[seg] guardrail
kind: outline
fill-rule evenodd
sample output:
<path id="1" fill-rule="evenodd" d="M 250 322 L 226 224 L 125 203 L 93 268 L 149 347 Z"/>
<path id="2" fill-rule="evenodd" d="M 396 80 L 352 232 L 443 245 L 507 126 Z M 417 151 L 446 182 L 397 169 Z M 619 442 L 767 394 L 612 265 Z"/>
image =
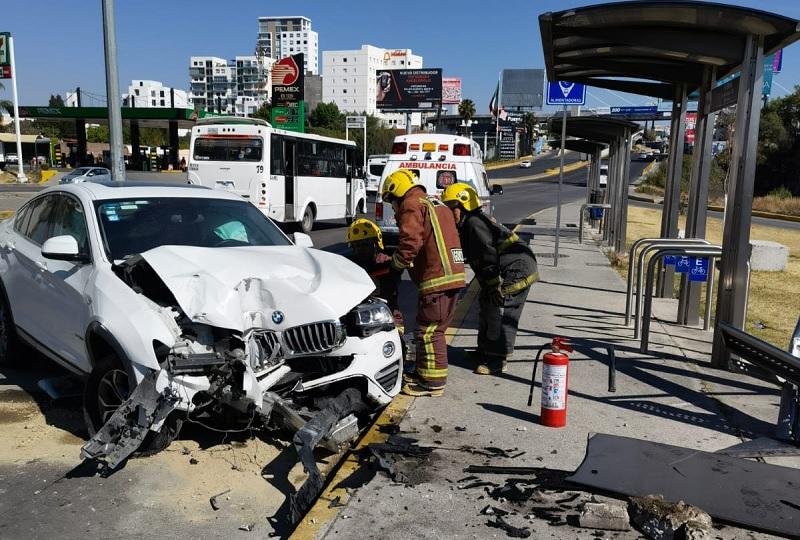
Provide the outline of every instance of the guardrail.
<path id="1" fill-rule="evenodd" d="M 634 316 L 634 339 L 639 339 L 640 335 L 641 319 L 640 315 L 644 292 L 646 292 L 643 286 L 644 274 L 644 260 L 649 253 L 666 247 L 675 248 L 702 247 L 710 245 L 708 241 L 692 239 L 687 241 L 682 241 L 678 239 L 671 239 L 670 241 L 656 243 L 645 246 L 639 254 L 637 258 L 636 277 L 636 292 Z"/>
<path id="2" fill-rule="evenodd" d="M 776 428 L 776 437 L 796 444 L 800 444 L 800 358 L 795 356 L 757 338 L 744 331 L 724 322 L 718 322 L 715 329 L 721 333 L 727 351 L 756 366 L 763 372 L 769 373 L 771 382 L 780 382 L 778 377 L 783 378 L 780 408 Z M 753 373 L 747 366 L 738 365 L 739 370 L 764 379 L 763 374 Z M 798 329 L 795 334 L 796 339 L 800 330 L 800 321 L 798 321 Z"/>
<path id="3" fill-rule="evenodd" d="M 611 210 L 611 204 L 599 203 L 585 203 L 580 207 L 579 218 L 579 244 L 582 244 L 583 237 L 584 219 L 585 210 L 598 208 Z M 604 216 L 602 219 L 599 230 L 603 230 L 603 224 L 607 225 L 604 212 Z"/>
<path id="4" fill-rule="evenodd" d="M 687 248 L 667 247 L 658 249 L 648 262 L 645 288 L 644 309 L 642 320 L 641 342 L 640 349 L 641 353 L 647 353 L 648 349 L 650 329 L 650 321 L 652 313 L 652 297 L 654 274 L 656 263 L 664 257 L 669 255 L 680 256 L 702 257 L 710 260 L 722 257 L 722 248 L 718 246 L 696 246 Z M 706 320 L 710 320 L 710 313 L 711 295 L 713 291 L 713 282 L 710 282 L 707 287 L 706 300 Z M 713 274 L 709 273 L 709 279 L 713 279 Z M 709 270 L 713 266 L 709 264 Z M 638 313 L 636 322 L 638 323 Z"/>

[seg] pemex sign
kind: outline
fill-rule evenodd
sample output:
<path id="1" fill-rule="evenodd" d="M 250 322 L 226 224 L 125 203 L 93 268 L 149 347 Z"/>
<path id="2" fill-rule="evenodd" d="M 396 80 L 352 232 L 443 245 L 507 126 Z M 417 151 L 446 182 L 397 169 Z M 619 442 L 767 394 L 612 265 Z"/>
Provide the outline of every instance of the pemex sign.
<path id="1" fill-rule="evenodd" d="M 11 78 L 10 45 L 10 33 L 6 32 L 0 32 L 0 78 Z"/>

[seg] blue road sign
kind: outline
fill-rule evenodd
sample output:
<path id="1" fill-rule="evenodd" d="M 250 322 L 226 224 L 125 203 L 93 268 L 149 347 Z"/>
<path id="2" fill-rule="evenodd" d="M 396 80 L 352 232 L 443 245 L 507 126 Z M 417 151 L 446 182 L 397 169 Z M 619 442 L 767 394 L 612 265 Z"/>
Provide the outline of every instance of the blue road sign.
<path id="1" fill-rule="evenodd" d="M 665 255 L 663 259 L 663 263 L 664 265 L 673 266 L 676 264 L 676 256 L 672 255 Z"/>
<path id="2" fill-rule="evenodd" d="M 556 82 L 548 82 L 547 98 L 546 103 L 549 105 L 585 105 L 586 101 L 586 87 L 582 84 L 558 81 Z"/>
<path id="3" fill-rule="evenodd" d="M 645 114 L 654 114 L 658 112 L 658 106 L 626 106 L 622 107 L 611 107 L 609 112 L 613 115 Z"/>
<path id="4" fill-rule="evenodd" d="M 686 256 L 680 256 L 676 258 L 675 273 L 688 273 L 690 270 L 690 260 L 689 262 L 690 257 Z"/>
<path id="5" fill-rule="evenodd" d="M 708 258 L 689 257 L 689 281 L 696 281 L 703 282 L 707 280 L 709 267 L 709 263 Z"/>

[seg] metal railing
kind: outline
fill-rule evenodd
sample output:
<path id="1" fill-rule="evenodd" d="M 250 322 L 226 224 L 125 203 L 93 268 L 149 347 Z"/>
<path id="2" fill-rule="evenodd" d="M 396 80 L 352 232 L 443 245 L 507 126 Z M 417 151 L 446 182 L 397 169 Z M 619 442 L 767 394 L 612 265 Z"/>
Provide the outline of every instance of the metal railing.
<path id="1" fill-rule="evenodd" d="M 598 208 L 611 210 L 611 204 L 599 203 L 585 203 L 580 207 L 579 220 L 579 243 L 582 243 L 583 239 L 584 219 L 584 215 L 587 209 L 594 209 Z M 603 226 L 606 222 L 605 217 L 606 213 L 604 211 L 604 216 L 602 219 L 600 226 L 600 230 L 603 230 Z"/>
<path id="2" fill-rule="evenodd" d="M 666 247 L 658 249 L 648 262 L 644 300 L 644 311 L 642 319 L 641 340 L 640 350 L 643 354 L 648 352 L 650 328 L 650 321 L 652 313 L 652 297 L 655 266 L 658 261 L 669 255 L 678 256 L 703 257 L 711 260 L 722 257 L 722 248 L 718 246 L 695 246 L 682 248 L 672 247 Z M 707 288 L 706 297 L 706 329 L 710 318 L 710 312 L 711 296 L 713 292 L 713 272 L 709 271 Z M 713 265 L 709 264 L 709 270 L 713 269 Z"/>

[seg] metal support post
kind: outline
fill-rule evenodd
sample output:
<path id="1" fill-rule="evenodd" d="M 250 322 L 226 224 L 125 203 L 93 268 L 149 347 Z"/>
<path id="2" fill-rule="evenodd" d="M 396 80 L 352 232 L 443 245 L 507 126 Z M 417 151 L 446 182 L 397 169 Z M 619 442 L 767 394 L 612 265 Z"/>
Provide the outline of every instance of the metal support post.
<path id="1" fill-rule="evenodd" d="M 615 183 L 615 200 L 610 204 L 615 208 L 614 219 L 614 248 L 617 253 L 621 253 L 624 249 L 624 244 L 625 240 L 622 234 L 622 208 L 624 196 L 624 165 L 625 155 L 624 144 L 625 146 L 624 135 L 617 140 L 616 146 L 614 171 Z"/>
<path id="2" fill-rule="evenodd" d="M 606 219 L 607 242 L 609 246 L 613 245 L 615 236 L 616 212 L 619 210 L 615 207 L 616 199 L 616 183 L 614 174 L 616 158 L 616 145 L 613 141 L 609 147 L 609 152 L 606 191 L 604 202 L 611 204 L 612 206 Z"/>
<path id="3" fill-rule="evenodd" d="M 676 89 L 675 99 L 673 103 L 673 128 L 670 138 L 670 148 L 664 204 L 662 210 L 662 219 L 661 236 L 665 238 L 678 238 L 678 221 L 681 191 L 680 187 L 682 175 L 687 101 L 687 88 L 685 84 L 679 84 Z M 660 279 L 656 287 L 656 296 L 664 298 L 672 298 L 674 286 L 674 268 L 662 265 L 659 275 Z"/>
<path id="4" fill-rule="evenodd" d="M 704 71 L 703 81 L 700 91 L 696 128 L 696 142 L 692 157 L 692 170 L 689 189 L 689 199 L 686 222 L 685 238 L 704 238 L 706 230 L 709 180 L 712 161 L 712 146 L 716 113 L 711 112 L 711 92 L 716 76 L 716 68 L 707 66 Z M 681 280 L 680 297 L 677 320 L 679 324 L 697 325 L 699 321 L 701 283 L 689 281 L 687 275 L 682 275 Z"/>
<path id="5" fill-rule="evenodd" d="M 105 58 L 107 101 L 109 128 L 109 142 L 111 159 L 110 168 L 112 180 L 119 181 L 124 180 L 124 166 L 121 109 L 117 60 L 114 0 L 102 0 L 103 23 Z"/>
<path id="6" fill-rule="evenodd" d="M 619 233 L 615 249 L 619 253 L 624 252 L 626 245 L 627 237 L 627 217 L 628 199 L 630 166 L 630 155 L 632 139 L 632 134 L 631 130 L 626 130 L 623 142 L 624 143 L 621 162 L 621 181 L 620 186 L 621 190 L 619 204 L 619 224 L 618 231 Z"/>
<path id="7" fill-rule="evenodd" d="M 556 229 L 555 234 L 554 261 L 554 267 L 558 267 L 559 253 L 560 228 L 561 216 L 561 199 L 564 170 L 564 158 L 566 134 L 567 114 L 567 106 L 564 104 L 563 109 L 562 123 L 561 140 L 561 147 L 560 164 L 559 179 L 557 193 Z"/>
<path id="8" fill-rule="evenodd" d="M 750 248 L 750 233 L 758 134 L 763 78 L 763 49 L 764 37 L 751 35 L 747 38 L 739 89 L 735 129 L 735 138 L 731 160 L 731 172 L 723 240 L 724 251 L 718 288 L 716 323 L 723 322 L 740 329 L 744 328 Z M 728 368 L 730 356 L 726 349 L 721 331 L 715 330 L 711 364 L 719 368 Z"/>
<path id="9" fill-rule="evenodd" d="M 131 168 L 135 170 L 141 170 L 140 129 L 139 122 L 138 120 L 131 120 L 130 123 L 131 148 L 132 152 L 131 159 Z"/>
<path id="10" fill-rule="evenodd" d="M 16 147 L 18 163 L 17 178 L 17 182 L 22 183 L 27 183 L 27 178 L 23 171 L 24 161 L 22 151 L 19 112 L 19 100 L 17 86 L 17 74 L 15 62 L 15 54 L 14 37 L 9 37 L 8 42 L 10 66 L 12 77 L 12 93 L 14 120 L 14 124 L 16 140 Z"/>
<path id="11" fill-rule="evenodd" d="M 179 147 L 178 124 L 176 120 L 170 120 L 168 124 L 169 138 L 169 147 L 170 155 L 169 157 L 170 163 L 173 167 L 173 170 L 177 170 L 179 165 L 178 152 L 179 154 Z"/>

